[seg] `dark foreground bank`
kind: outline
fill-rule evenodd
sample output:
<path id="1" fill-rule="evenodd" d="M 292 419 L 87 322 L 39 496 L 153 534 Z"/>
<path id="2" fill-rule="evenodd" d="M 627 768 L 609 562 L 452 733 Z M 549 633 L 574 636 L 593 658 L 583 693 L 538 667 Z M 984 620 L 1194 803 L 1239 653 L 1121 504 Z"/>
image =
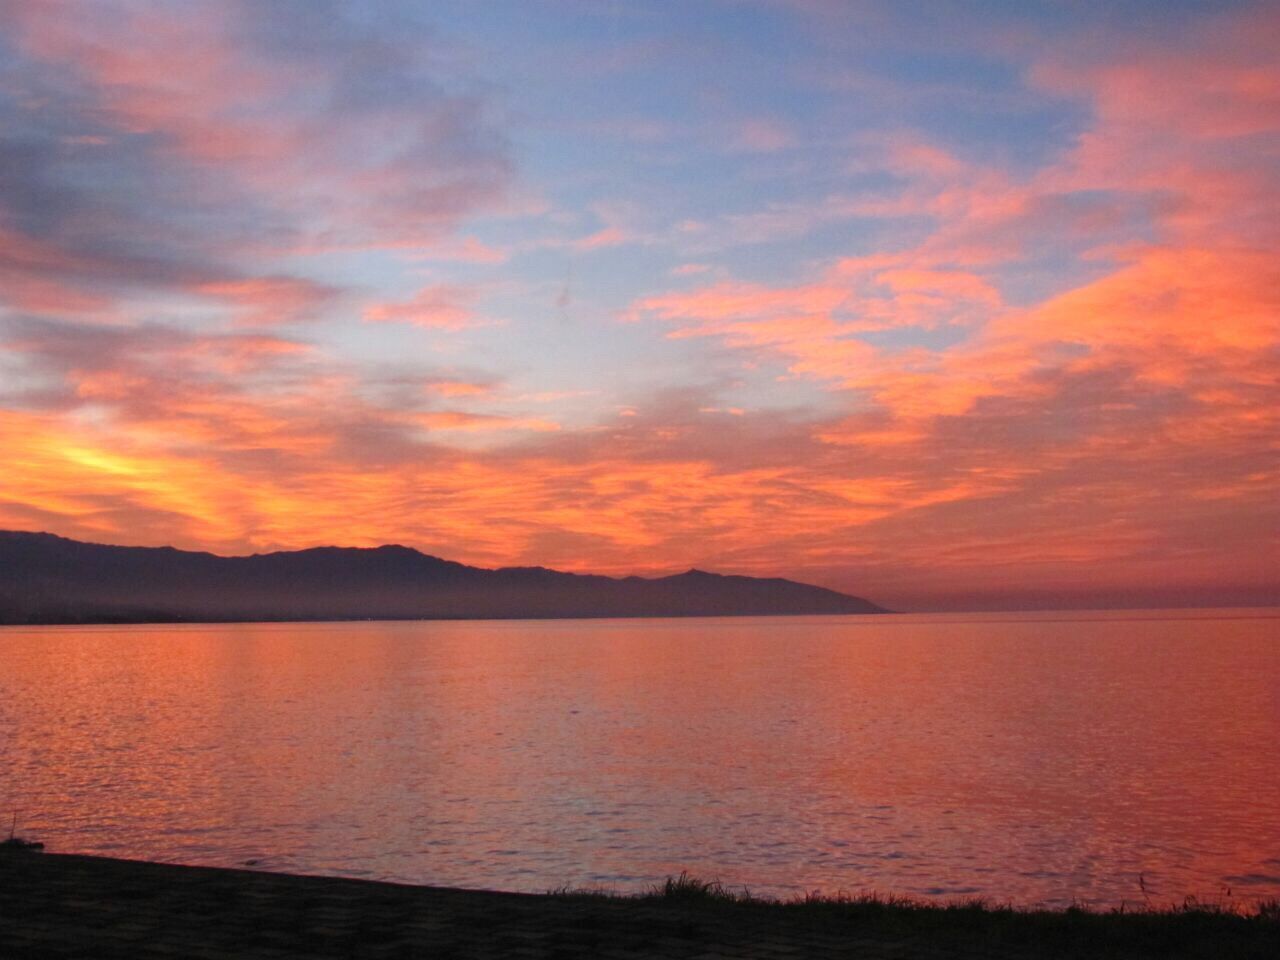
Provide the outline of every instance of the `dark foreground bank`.
<path id="1" fill-rule="evenodd" d="M 91 857 L 0 851 L 0 957 L 9 958 L 331 958 L 607 958 L 782 958 L 1127 957 L 1268 958 L 1280 957 L 1280 912 L 1273 907 L 1246 917 L 1204 908 L 1151 913 L 1026 912 L 968 906 L 946 908 L 879 901 L 776 904 L 730 898 L 695 882 L 676 882 L 650 896 L 626 898 L 579 893 L 531 895 L 410 886 L 354 880 L 158 864 Z"/>

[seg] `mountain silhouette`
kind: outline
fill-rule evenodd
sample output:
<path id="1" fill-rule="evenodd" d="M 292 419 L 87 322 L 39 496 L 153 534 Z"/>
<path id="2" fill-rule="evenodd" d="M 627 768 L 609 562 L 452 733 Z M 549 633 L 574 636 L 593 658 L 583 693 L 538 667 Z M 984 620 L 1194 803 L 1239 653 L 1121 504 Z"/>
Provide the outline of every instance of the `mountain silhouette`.
<path id="1" fill-rule="evenodd" d="M 501 619 L 887 613 L 868 600 L 785 579 L 719 575 L 696 570 L 662 578 L 614 577 L 565 573 L 539 567 L 477 568 L 437 558 L 397 544 L 368 549 L 329 547 L 230 558 L 176 549 L 110 546 L 80 542 L 45 533 L 0 531 L 0 623 L 56 623 L 391 619 Z"/>

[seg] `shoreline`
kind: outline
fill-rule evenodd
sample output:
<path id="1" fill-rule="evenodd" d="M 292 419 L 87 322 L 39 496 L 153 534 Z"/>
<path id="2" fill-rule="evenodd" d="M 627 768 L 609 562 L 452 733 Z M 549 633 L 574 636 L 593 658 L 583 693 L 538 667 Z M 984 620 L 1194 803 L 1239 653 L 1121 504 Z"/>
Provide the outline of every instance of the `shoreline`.
<path id="1" fill-rule="evenodd" d="M 569 890 L 535 894 L 409 885 L 367 880 L 125 860 L 80 855 L 0 850 L 0 956 L 19 958 L 85 956 L 108 958 L 197 957 L 209 960 L 236 957 L 473 957 L 560 958 L 735 957 L 744 960 L 814 957 L 990 957 L 1011 960 L 1043 956 L 1088 957 L 1270 958 L 1280 954 L 1280 904 L 1273 903 L 1247 915 L 1206 904 L 1134 911 L 1030 910 L 973 902 L 933 905 L 889 897 L 775 901 L 746 898 L 682 875 L 645 895 Z"/>

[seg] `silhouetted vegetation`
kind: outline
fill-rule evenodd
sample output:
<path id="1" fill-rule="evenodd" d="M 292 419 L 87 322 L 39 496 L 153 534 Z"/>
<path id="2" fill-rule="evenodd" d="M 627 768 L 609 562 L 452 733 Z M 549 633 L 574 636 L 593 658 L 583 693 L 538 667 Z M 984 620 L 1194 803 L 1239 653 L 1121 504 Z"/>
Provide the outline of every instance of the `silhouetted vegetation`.
<path id="1" fill-rule="evenodd" d="M 1164 907 L 1147 901 L 1105 910 L 1074 906 L 1059 910 L 1013 906 L 975 897 L 939 903 L 891 894 L 810 893 L 787 899 L 765 897 L 682 873 L 644 891 L 628 894 L 605 889 L 560 888 L 550 894 L 559 897 L 681 904 L 704 909 L 775 913 L 779 920 L 828 924 L 849 935 L 901 938 L 976 949 L 1022 948 L 1036 955 L 1086 957 L 1273 958 L 1280 956 L 1280 899 L 1241 902 L 1229 896 L 1213 903 L 1191 898 Z"/>
<path id="2" fill-rule="evenodd" d="M 43 851 L 44 843 L 25 839 L 16 835 L 16 830 L 18 819 L 16 812 L 13 816 L 8 837 L 0 843 L 0 849 L 33 852 Z"/>

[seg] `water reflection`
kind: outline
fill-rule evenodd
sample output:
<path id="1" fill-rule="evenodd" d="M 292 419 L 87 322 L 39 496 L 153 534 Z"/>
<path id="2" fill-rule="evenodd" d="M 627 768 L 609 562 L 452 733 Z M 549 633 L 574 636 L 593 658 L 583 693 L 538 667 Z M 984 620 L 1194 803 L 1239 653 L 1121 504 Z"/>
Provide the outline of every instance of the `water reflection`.
<path id="1" fill-rule="evenodd" d="M 633 886 L 684 869 L 764 892 L 872 889 L 930 895 L 981 894 L 1024 901 L 1134 901 L 1140 871 L 1157 897 L 1280 894 L 1280 754 L 1280 663 L 1274 618 L 1235 614 L 931 617 L 19 628 L 0 630 L 0 801 L 54 849 L 216 864 L 261 860 L 261 867 L 537 891 L 567 883 Z"/>

